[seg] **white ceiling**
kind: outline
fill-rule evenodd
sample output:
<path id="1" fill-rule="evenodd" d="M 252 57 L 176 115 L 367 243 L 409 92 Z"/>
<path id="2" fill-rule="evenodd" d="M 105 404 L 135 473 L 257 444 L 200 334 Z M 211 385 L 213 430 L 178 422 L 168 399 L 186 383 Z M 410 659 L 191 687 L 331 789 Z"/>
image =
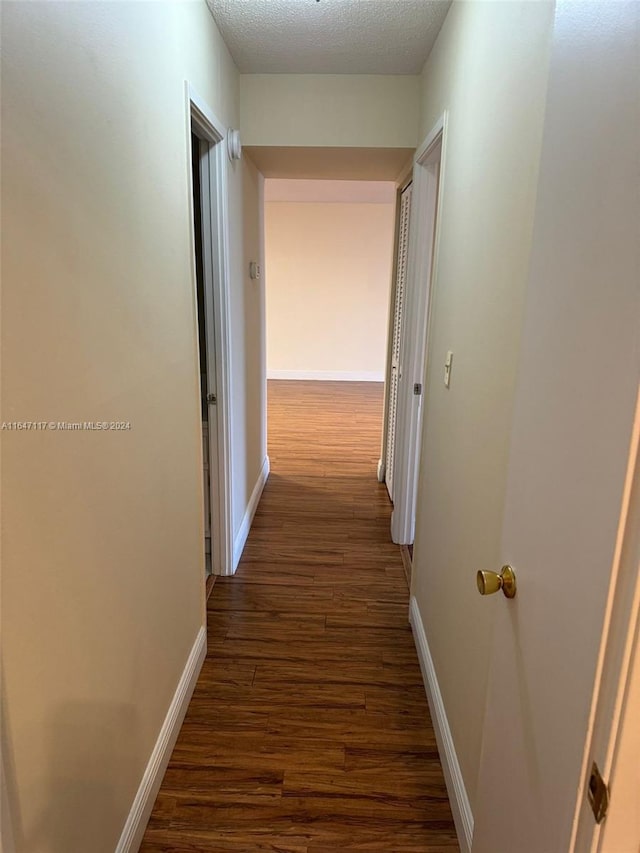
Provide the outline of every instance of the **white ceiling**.
<path id="1" fill-rule="evenodd" d="M 207 0 L 215 20 L 239 70 L 244 73 L 416 74 L 421 71 L 446 16 L 451 0 Z"/>

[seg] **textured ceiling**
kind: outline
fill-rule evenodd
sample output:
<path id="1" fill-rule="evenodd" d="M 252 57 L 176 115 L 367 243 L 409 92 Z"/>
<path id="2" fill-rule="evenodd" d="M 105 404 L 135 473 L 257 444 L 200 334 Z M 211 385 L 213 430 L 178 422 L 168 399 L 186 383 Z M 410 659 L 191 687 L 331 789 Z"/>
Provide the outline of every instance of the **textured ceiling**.
<path id="1" fill-rule="evenodd" d="M 451 0 L 207 0 L 220 31 L 240 71 L 248 73 L 416 74 L 421 71 L 446 16 Z"/>

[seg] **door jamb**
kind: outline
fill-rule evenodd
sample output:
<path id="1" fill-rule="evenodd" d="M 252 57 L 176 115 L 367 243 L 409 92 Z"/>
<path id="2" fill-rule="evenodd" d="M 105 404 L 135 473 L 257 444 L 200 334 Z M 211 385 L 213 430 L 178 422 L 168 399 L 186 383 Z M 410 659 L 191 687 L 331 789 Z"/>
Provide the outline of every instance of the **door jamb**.
<path id="1" fill-rule="evenodd" d="M 436 122 L 416 153 L 414 160 L 411 216 L 409 230 L 406 307 L 404 317 L 408 324 L 403 332 L 399 377 L 394 480 L 394 507 L 391 519 L 391 535 L 394 542 L 400 544 L 412 544 L 414 540 L 416 505 L 429 327 L 433 288 L 437 275 L 437 260 L 441 217 L 440 213 L 445 162 L 448 116 L 446 110 Z M 413 388 L 416 381 L 422 385 L 422 394 L 415 396 Z M 424 239 L 425 235 L 431 235 L 433 239 Z"/>
<path id="2" fill-rule="evenodd" d="M 209 143 L 208 156 L 204 161 L 206 167 L 202 172 L 203 251 L 205 272 L 204 288 L 210 290 L 213 304 L 213 329 L 207 328 L 207 338 L 213 341 L 215 356 L 215 374 L 208 390 L 214 390 L 218 402 L 209 409 L 215 413 L 215 429 L 210 429 L 210 460 L 211 482 L 218 486 L 211 489 L 212 570 L 214 575 L 233 575 L 232 483 L 231 460 L 231 358 L 230 343 L 229 264 L 227 147 L 224 143 L 228 130 L 186 80 L 185 84 L 189 179 L 190 234 L 191 244 L 195 246 L 193 228 L 193 194 L 191 190 L 191 131 L 194 127 L 199 137 Z M 192 273 L 196 348 L 198 339 L 197 319 L 197 283 L 195 263 L 195 251 L 192 251 Z M 198 412 L 200 409 L 200 382 L 198 381 Z M 204 500 L 202 499 L 202 518 L 204 519 Z M 202 539 L 204 544 L 204 520 Z"/>
<path id="3" fill-rule="evenodd" d="M 640 390 L 639 389 L 625 485 L 624 489 L 610 584 L 584 754 L 570 846 L 571 853 L 600 850 L 606 823 L 597 825 L 587 803 L 587 775 L 592 762 L 596 761 L 605 780 L 609 783 L 613 779 L 615 793 L 615 768 L 617 751 L 629 688 L 632 667 L 640 636 Z"/>

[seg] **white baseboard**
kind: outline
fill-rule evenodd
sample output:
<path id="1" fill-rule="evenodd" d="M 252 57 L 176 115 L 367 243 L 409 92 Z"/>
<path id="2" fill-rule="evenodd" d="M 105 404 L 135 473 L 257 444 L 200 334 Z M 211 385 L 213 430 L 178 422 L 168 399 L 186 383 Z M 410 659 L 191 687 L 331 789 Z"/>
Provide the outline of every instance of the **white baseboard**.
<path id="1" fill-rule="evenodd" d="M 273 370 L 269 369 L 267 372 L 267 379 L 292 380 L 343 381 L 349 381 L 384 382 L 384 371 L 307 371 L 285 370 Z"/>
<path id="2" fill-rule="evenodd" d="M 207 650 L 206 631 L 204 625 L 199 631 L 180 679 L 132 805 L 116 849 L 115 853 L 136 853 L 139 849 L 151 813 L 194 689 Z"/>
<path id="3" fill-rule="evenodd" d="M 416 598 L 412 595 L 410 605 L 410 621 L 432 717 L 438 747 L 459 842 L 462 853 L 470 853 L 473 839 L 474 819 L 464 783 L 435 670 Z"/>
<path id="4" fill-rule="evenodd" d="M 241 557 L 261 495 L 268 478 L 270 469 L 269 457 L 266 456 L 261 470 L 248 503 L 247 507 L 240 526 L 234 540 L 233 559 L 233 572 L 235 572 Z"/>

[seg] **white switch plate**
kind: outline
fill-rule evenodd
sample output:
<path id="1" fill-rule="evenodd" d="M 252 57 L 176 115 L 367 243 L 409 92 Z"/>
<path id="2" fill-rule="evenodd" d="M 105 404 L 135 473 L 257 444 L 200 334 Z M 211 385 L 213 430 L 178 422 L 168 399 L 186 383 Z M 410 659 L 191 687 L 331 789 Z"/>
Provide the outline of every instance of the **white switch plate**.
<path id="1" fill-rule="evenodd" d="M 444 381 L 445 387 L 450 388 L 451 373 L 453 356 L 453 351 L 448 351 L 446 357 L 445 364 Z"/>

